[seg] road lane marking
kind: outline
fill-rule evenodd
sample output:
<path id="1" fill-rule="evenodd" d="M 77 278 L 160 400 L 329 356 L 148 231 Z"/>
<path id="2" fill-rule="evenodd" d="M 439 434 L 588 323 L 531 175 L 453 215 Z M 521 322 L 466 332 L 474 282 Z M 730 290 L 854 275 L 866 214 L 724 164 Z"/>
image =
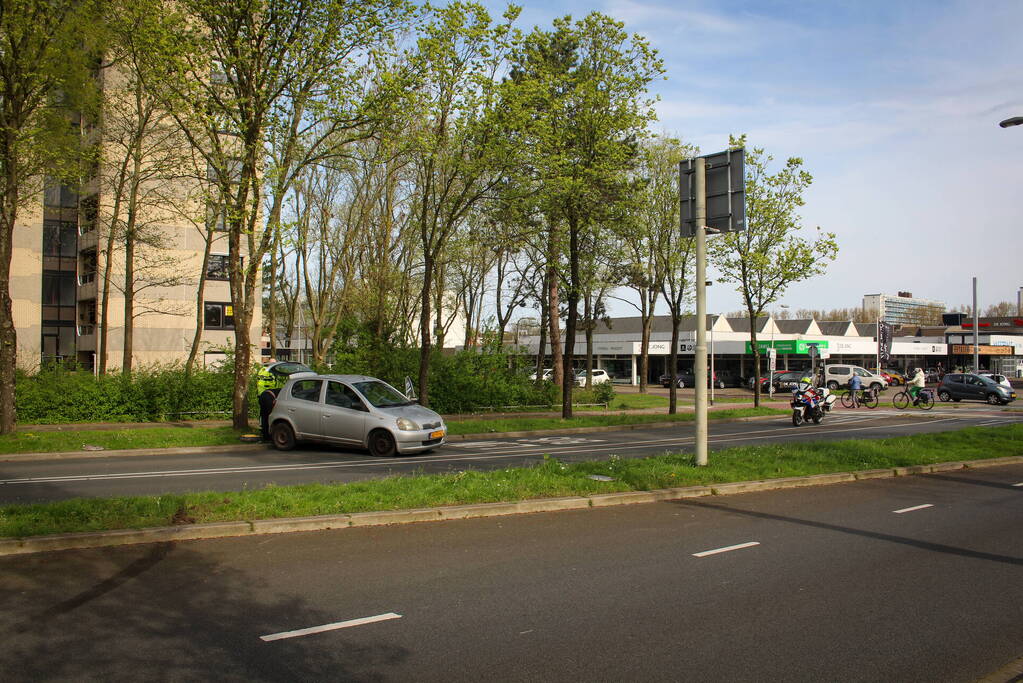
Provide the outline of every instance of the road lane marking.
<path id="1" fill-rule="evenodd" d="M 747 548 L 759 545 L 759 542 L 746 542 L 748 543 L 739 544 L 716 549 L 701 552 L 692 554 L 695 557 L 700 558 L 721 553 Z"/>
<path id="2" fill-rule="evenodd" d="M 400 618 L 403 616 L 395 613 L 384 614 L 328 624 L 302 629 L 260 636 L 260 639 L 266 642 L 303 636 L 318 633 L 346 628 Z"/>
<path id="3" fill-rule="evenodd" d="M 919 510 L 927 508 L 933 507 L 933 504 L 925 504 L 896 510 L 892 512 L 896 514 L 900 514 Z"/>
<path id="4" fill-rule="evenodd" d="M 213 475 L 241 475 L 272 472 L 285 472 L 324 469 L 338 469 L 431 463 L 458 462 L 499 459 L 510 456 L 537 456 L 542 454 L 561 455 L 585 452 L 593 446 L 560 447 L 556 446 L 540 447 L 532 451 L 524 449 L 522 444 L 505 443 L 513 449 L 506 452 L 500 451 L 477 455 L 470 453 L 463 455 L 412 456 L 383 462 L 376 460 L 347 460 L 318 463 L 302 463 L 278 465 L 253 465 L 175 470 L 123 472 L 119 473 L 29 477 L 0 480 L 0 485 L 58 483 Z M 771 429 L 758 430 L 742 433 L 729 433 L 718 436 L 710 435 L 709 441 L 713 443 L 727 443 L 737 441 L 754 441 L 773 438 L 783 432 L 805 437 L 870 430 L 873 426 L 838 429 L 810 429 L 796 433 L 777 426 Z M 685 436 L 627 442 L 621 444 L 621 448 L 664 449 L 692 444 L 694 436 Z M 927 424 L 956 421 L 961 418 L 952 417 L 928 420 Z M 892 429 L 917 426 L 916 421 L 888 426 Z M 608 444 L 613 448 L 618 444 Z"/>

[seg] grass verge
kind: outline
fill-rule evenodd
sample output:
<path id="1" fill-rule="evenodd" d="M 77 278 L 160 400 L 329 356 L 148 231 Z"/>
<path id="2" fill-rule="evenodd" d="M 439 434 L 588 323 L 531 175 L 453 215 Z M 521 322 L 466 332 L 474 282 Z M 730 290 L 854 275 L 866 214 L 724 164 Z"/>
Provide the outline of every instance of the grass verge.
<path id="1" fill-rule="evenodd" d="M 97 446 L 107 450 L 161 448 L 239 444 L 239 433 L 230 427 L 191 426 L 187 427 L 148 427 L 137 429 L 21 432 L 0 436 L 0 454 L 10 454 L 36 452 L 61 452 L 82 450 L 84 445 Z"/>
<path id="2" fill-rule="evenodd" d="M 100 447 L 107 450 L 239 445 L 239 432 L 229 427 L 188 426 L 184 427 L 148 427 L 136 429 L 63 431 L 57 432 L 19 432 L 13 435 L 0 436 L 0 454 L 63 452 L 80 451 L 86 445 Z M 692 421 L 692 413 L 673 415 L 603 415 L 579 416 L 568 421 L 557 418 L 539 418 L 533 417 L 490 419 L 468 419 L 448 422 L 449 433 L 453 435 L 600 426 L 610 426 L 671 421 Z M 709 413 L 711 419 L 765 415 L 788 412 L 762 408 L 758 410 L 751 409 L 716 411 Z M 257 425 L 248 432 L 259 433 Z"/>
<path id="3" fill-rule="evenodd" d="M 857 440 L 732 448 L 713 452 L 708 467 L 696 468 L 691 454 L 670 454 L 640 459 L 623 459 L 613 456 L 607 460 L 566 465 L 550 457 L 537 466 L 485 472 L 465 471 L 454 474 L 402 476 L 344 484 L 271 487 L 243 492 L 213 492 L 105 499 L 80 499 L 49 503 L 0 506 L 0 537 L 24 537 L 47 534 L 165 526 L 175 524 L 264 519 L 402 509 L 666 488 L 905 466 L 1023 454 L 1023 424 L 997 427 L 977 427 L 954 431 L 877 440 Z M 594 473 L 615 478 L 608 483 L 587 478 Z"/>

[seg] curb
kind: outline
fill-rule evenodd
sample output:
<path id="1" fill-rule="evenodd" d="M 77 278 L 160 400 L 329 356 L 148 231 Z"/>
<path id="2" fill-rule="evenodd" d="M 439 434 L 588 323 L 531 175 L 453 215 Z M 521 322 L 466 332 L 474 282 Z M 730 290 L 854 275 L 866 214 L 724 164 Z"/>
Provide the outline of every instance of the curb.
<path id="1" fill-rule="evenodd" d="M 33 461 L 31 460 L 84 459 L 111 457 L 168 455 L 212 454 L 239 452 L 259 447 L 259 443 L 228 444 L 224 445 L 166 448 L 130 449 L 94 451 L 40 452 L 6 454 L 0 454 L 0 462 Z M 458 435 L 450 435 L 445 439 L 449 442 L 475 440 L 486 438 L 522 438 L 535 436 L 605 432 L 634 430 L 648 428 L 665 428 L 693 424 L 691 420 L 627 424 L 608 426 L 575 427 L 570 428 L 508 432 L 488 432 Z M 738 422 L 748 422 L 780 418 L 781 414 L 719 419 L 710 421 L 719 424 Z"/>
<path id="2" fill-rule="evenodd" d="M 679 500 L 716 495 L 726 495 L 853 482 L 857 481 L 1017 464 L 1023 464 L 1023 455 L 1010 457 L 814 475 L 786 478 L 726 483 L 646 491 L 635 491 L 519 501 L 446 506 L 440 507 L 247 521 L 226 522 L 140 529 L 62 534 L 15 539 L 0 539 L 0 556 L 16 555 L 64 550 L 119 546 L 133 544 L 207 539 L 309 531 L 338 530 L 349 528 L 477 518 L 531 513 L 564 511 Z"/>

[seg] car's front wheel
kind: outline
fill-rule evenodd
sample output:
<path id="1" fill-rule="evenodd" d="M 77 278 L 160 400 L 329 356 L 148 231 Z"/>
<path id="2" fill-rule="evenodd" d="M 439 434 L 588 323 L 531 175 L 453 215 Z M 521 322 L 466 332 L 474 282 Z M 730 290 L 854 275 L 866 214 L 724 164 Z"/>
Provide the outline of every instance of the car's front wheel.
<path id="1" fill-rule="evenodd" d="M 369 436 L 368 447 L 373 455 L 379 457 L 391 457 L 397 454 L 397 450 L 395 441 L 392 435 L 388 431 L 381 429 L 373 431 Z"/>
<path id="2" fill-rule="evenodd" d="M 990 393 L 987 397 L 987 402 L 992 405 L 999 405 L 1002 403 L 1002 399 L 998 395 L 994 393 Z"/>
<path id="3" fill-rule="evenodd" d="M 685 388 L 685 382 L 681 379 L 677 379 L 676 384 L 677 388 L 681 389 Z"/>
<path id="4" fill-rule="evenodd" d="M 272 426 L 271 433 L 272 441 L 274 446 L 277 450 L 288 451 L 293 449 L 296 444 L 296 439 L 294 431 L 288 423 L 282 421 L 276 423 Z"/>
<path id="5" fill-rule="evenodd" d="M 946 391 L 947 390 L 939 391 L 938 396 L 939 400 L 943 402 L 949 402 L 952 398 L 950 392 Z"/>

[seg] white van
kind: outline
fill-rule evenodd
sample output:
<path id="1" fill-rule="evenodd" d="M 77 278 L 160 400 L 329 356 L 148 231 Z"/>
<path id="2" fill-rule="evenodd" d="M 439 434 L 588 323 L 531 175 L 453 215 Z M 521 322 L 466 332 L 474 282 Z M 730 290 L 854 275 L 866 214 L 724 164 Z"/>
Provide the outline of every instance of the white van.
<path id="1" fill-rule="evenodd" d="M 866 389 L 874 389 L 878 391 L 887 388 L 888 382 L 881 376 L 873 373 L 860 366 L 834 364 L 836 365 L 826 365 L 824 371 L 824 380 L 827 387 L 833 391 L 841 387 L 848 387 L 850 381 L 854 374 L 861 377 L 862 387 Z"/>

